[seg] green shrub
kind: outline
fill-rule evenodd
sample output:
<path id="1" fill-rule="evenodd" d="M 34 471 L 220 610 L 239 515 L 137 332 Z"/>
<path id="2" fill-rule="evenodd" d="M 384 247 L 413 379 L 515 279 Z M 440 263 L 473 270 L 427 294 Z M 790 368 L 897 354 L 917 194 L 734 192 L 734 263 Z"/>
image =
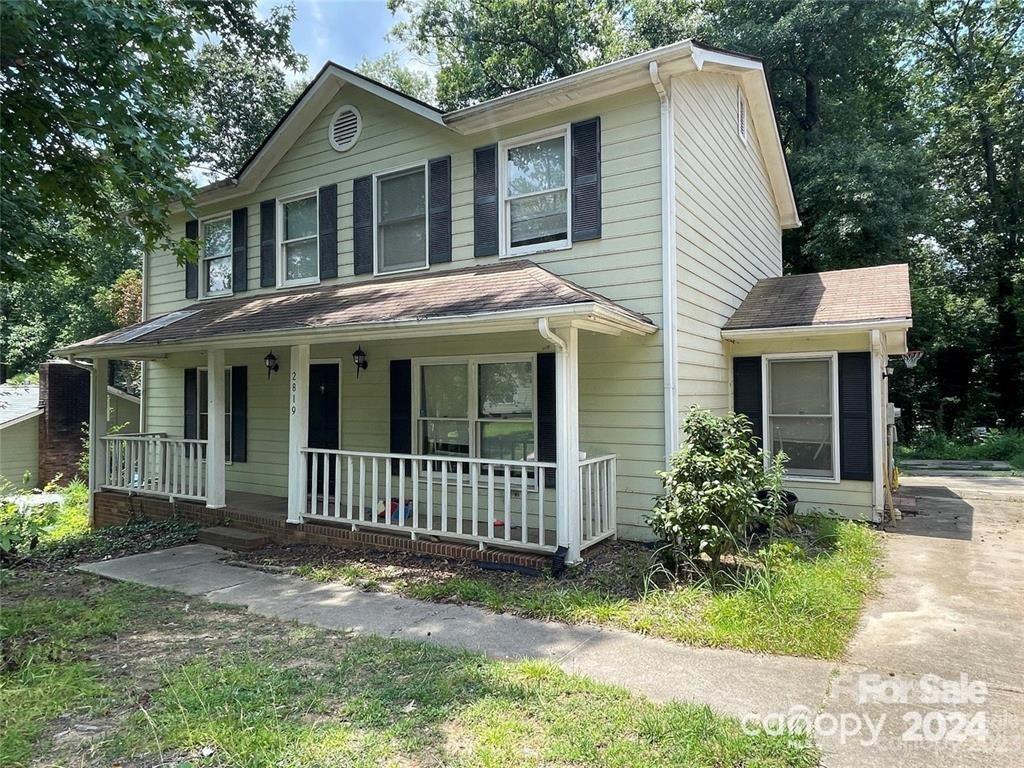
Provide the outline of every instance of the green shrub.
<path id="1" fill-rule="evenodd" d="M 982 439 L 959 438 L 940 432 L 930 431 L 919 433 L 909 445 L 901 446 L 899 453 L 901 458 L 913 459 L 1006 461 L 1018 469 L 1024 469 L 1024 430 L 1016 429 L 993 429 Z"/>
<path id="2" fill-rule="evenodd" d="M 672 456 L 669 470 L 660 473 L 665 492 L 657 498 L 647 522 L 664 543 L 663 555 L 675 569 L 685 563 L 696 564 L 706 557 L 713 573 L 719 569 L 722 557 L 736 550 L 738 543 L 779 506 L 784 455 L 779 454 L 766 472 L 763 452 L 756 449 L 747 418 L 739 413 L 719 417 L 706 410 L 693 408 L 686 417 L 684 428 L 687 438 L 685 446 Z M 761 499 L 758 491 L 768 491 Z"/>
<path id="3" fill-rule="evenodd" d="M 42 504 L 30 505 L 17 502 L 11 495 L 13 488 L 10 483 L 4 482 L 0 487 L 0 559 L 7 560 L 27 554 L 36 548 L 47 530 L 56 520 L 59 504 Z"/>

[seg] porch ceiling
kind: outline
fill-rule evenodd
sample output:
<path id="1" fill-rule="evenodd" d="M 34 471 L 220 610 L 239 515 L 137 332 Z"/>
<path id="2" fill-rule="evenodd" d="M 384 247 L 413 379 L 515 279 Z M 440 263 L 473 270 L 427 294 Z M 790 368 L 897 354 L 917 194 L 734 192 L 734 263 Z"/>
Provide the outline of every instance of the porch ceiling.
<path id="1" fill-rule="evenodd" d="M 535 328 L 538 318 L 561 319 L 584 328 L 607 333 L 629 332 L 644 335 L 658 330 L 650 319 L 552 273 L 528 260 L 515 260 L 488 266 L 426 272 L 413 276 L 342 283 L 194 303 L 189 307 L 58 350 L 60 354 L 86 356 L 124 356 L 182 349 L 304 339 L 328 341 L 336 337 L 358 336 L 365 339 L 384 336 L 436 334 L 440 332 L 481 332 Z"/>

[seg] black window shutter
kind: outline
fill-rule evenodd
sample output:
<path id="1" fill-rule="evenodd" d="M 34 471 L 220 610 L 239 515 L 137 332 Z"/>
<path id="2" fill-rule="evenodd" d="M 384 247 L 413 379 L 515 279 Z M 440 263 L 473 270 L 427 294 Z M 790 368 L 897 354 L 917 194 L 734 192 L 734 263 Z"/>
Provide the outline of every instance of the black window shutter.
<path id="1" fill-rule="evenodd" d="M 838 354 L 839 425 L 840 441 L 840 478 L 852 480 L 873 480 L 871 359 L 869 351 Z"/>
<path id="2" fill-rule="evenodd" d="M 763 402 L 762 361 L 760 356 L 734 357 L 733 362 L 733 410 L 746 416 L 750 422 L 753 434 L 759 447 L 764 447 Z"/>
<path id="3" fill-rule="evenodd" d="M 184 372 L 184 439 L 196 439 L 198 434 L 198 377 L 196 368 L 186 368 Z"/>
<path id="4" fill-rule="evenodd" d="M 276 199 L 269 199 L 260 203 L 260 287 L 272 287 L 276 285 Z"/>
<path id="5" fill-rule="evenodd" d="M 451 215 L 451 157 L 447 156 L 429 161 L 429 178 L 428 182 L 429 196 L 428 210 L 429 214 L 429 264 L 450 262 L 452 258 Z"/>
<path id="6" fill-rule="evenodd" d="M 231 371 L 231 461 L 236 462 L 247 462 L 247 366 L 232 366 Z"/>
<path id="7" fill-rule="evenodd" d="M 571 128 L 572 159 L 571 170 L 572 198 L 572 238 L 573 242 L 600 239 L 602 230 L 601 187 L 601 141 L 600 118 L 596 117 L 589 120 L 573 124 Z"/>
<path id="8" fill-rule="evenodd" d="M 185 266 L 185 297 L 194 299 L 198 297 L 198 263 L 189 261 Z M 185 238 L 193 241 L 197 241 L 199 237 L 199 222 L 195 219 L 185 222 Z"/>
<path id="9" fill-rule="evenodd" d="M 474 257 L 492 256 L 498 254 L 499 228 L 497 144 L 474 150 Z"/>
<path id="10" fill-rule="evenodd" d="M 537 460 L 544 462 L 557 462 L 556 391 L 555 353 L 539 353 L 536 358 L 537 394 Z M 555 487 L 556 472 L 550 469 L 545 469 L 545 487 Z"/>
<path id="11" fill-rule="evenodd" d="M 389 401 L 390 419 L 390 453 L 412 454 L 412 374 L 411 359 L 390 360 L 390 397 Z"/>
<path id="12" fill-rule="evenodd" d="M 234 293 L 247 291 L 247 262 L 248 246 L 247 242 L 248 232 L 248 208 L 239 208 L 232 211 L 232 289 Z"/>
<path id="13" fill-rule="evenodd" d="M 321 279 L 337 277 L 338 271 L 337 205 L 337 184 L 332 184 L 319 188 L 319 273 Z"/>
<path id="14" fill-rule="evenodd" d="M 373 274 L 373 180 L 371 176 L 356 178 L 353 183 L 353 230 L 354 274 Z"/>

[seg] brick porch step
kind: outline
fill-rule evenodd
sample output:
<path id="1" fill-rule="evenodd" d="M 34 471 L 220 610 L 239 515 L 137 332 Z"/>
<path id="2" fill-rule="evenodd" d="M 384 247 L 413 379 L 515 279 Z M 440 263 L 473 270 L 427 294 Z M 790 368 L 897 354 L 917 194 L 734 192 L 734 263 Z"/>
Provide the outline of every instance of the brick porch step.
<path id="1" fill-rule="evenodd" d="M 258 549 L 266 545 L 269 540 L 266 536 L 237 528 L 222 526 L 215 526 L 199 530 L 198 539 L 200 543 L 217 546 L 227 549 L 249 551 Z"/>

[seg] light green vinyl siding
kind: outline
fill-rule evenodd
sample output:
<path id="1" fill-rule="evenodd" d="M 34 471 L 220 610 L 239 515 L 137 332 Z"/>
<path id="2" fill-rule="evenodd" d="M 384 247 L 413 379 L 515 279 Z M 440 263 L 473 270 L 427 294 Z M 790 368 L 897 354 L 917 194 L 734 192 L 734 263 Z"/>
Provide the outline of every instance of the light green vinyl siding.
<path id="1" fill-rule="evenodd" d="M 676 154 L 675 169 L 678 334 L 679 405 L 681 418 L 692 404 L 720 411 L 730 408 L 727 344 L 721 339 L 721 329 L 757 280 L 782 273 L 781 230 L 771 187 L 753 125 L 748 125 L 748 139 L 745 145 L 737 132 L 737 78 L 720 74 L 696 73 L 673 79 L 673 103 Z"/>
<path id="2" fill-rule="evenodd" d="M 0 428 L 0 486 L 6 481 L 10 482 L 15 488 L 31 489 L 38 483 L 38 442 L 39 416 Z M 28 481 L 24 481 L 27 473 Z"/>

